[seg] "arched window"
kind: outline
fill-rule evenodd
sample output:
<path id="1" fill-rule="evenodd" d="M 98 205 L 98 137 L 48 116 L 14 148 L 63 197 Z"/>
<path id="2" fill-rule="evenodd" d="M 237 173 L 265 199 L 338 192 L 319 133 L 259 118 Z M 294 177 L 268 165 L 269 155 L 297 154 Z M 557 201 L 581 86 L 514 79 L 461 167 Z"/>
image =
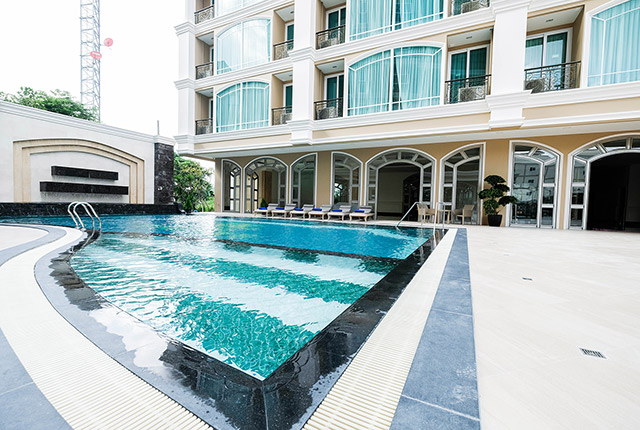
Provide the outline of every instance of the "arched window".
<path id="1" fill-rule="evenodd" d="M 291 203 L 295 204 L 299 207 L 301 207 L 305 204 L 315 204 L 316 172 L 316 154 L 310 154 L 299 159 L 291 166 L 291 186 L 292 190 L 291 197 Z"/>
<path id="2" fill-rule="evenodd" d="M 362 163 L 356 158 L 350 155 L 343 153 L 332 153 L 332 169 L 333 183 L 332 204 L 343 203 L 349 203 L 357 205 L 359 202 L 360 182 L 361 168 Z"/>
<path id="3" fill-rule="evenodd" d="M 216 130 L 219 132 L 265 127 L 269 125 L 269 85 L 261 82 L 245 82 L 231 86 L 216 94 Z"/>
<path id="4" fill-rule="evenodd" d="M 524 144 L 516 144 L 513 150 L 513 157 L 511 194 L 518 199 L 518 203 L 512 206 L 510 225 L 522 225 L 540 227 L 555 227 L 556 214 L 557 188 L 559 156 L 551 151 L 538 146 Z"/>
<path id="5" fill-rule="evenodd" d="M 588 86 L 594 86 L 636 81 L 640 80 L 640 22 L 640 0 L 628 0 L 594 15 L 591 20 L 590 52 Z"/>
<path id="6" fill-rule="evenodd" d="M 221 74 L 269 62 L 271 49 L 270 34 L 270 20 L 266 19 L 257 19 L 242 22 L 222 32 L 217 38 L 216 54 L 217 68 L 217 73 Z"/>
<path id="7" fill-rule="evenodd" d="M 478 222 L 479 204 L 479 200 L 478 193 L 482 186 L 482 179 L 480 174 L 481 168 L 481 147 L 475 146 L 460 151 L 448 157 L 443 161 L 442 200 L 446 209 L 454 210 L 459 210 L 463 209 L 465 205 L 475 205 L 473 213 L 472 222 Z"/>
<path id="8" fill-rule="evenodd" d="M 263 199 L 268 204 L 273 202 L 284 206 L 286 198 L 286 189 L 287 167 L 281 160 L 271 157 L 263 157 L 250 162 L 245 168 L 245 213 L 251 213 L 260 205 Z"/>
<path id="9" fill-rule="evenodd" d="M 350 40 L 360 39 L 402 28 L 436 20 L 443 18 L 444 10 L 444 0 L 350 0 L 349 4 L 350 28 Z"/>
<path id="10" fill-rule="evenodd" d="M 215 0 L 215 5 L 217 9 L 217 16 L 220 16 L 229 13 L 233 12 L 254 3 L 255 3 L 261 0 Z"/>
<path id="11" fill-rule="evenodd" d="M 234 162 L 227 160 L 223 160 L 222 165 L 222 183 L 223 197 L 221 202 L 223 211 L 234 212 L 240 212 L 241 186 L 241 169 L 239 165 Z"/>
<path id="12" fill-rule="evenodd" d="M 349 66 L 348 97 L 348 115 L 359 115 L 394 110 L 415 108 L 440 104 L 441 62 L 441 48 L 421 46 L 399 48 L 378 53 L 363 59 Z"/>
<path id="13" fill-rule="evenodd" d="M 587 229 L 587 213 L 591 183 L 590 178 L 590 172 L 592 163 L 609 155 L 622 154 L 626 152 L 631 152 L 640 153 L 640 136 L 634 137 L 623 137 L 586 147 L 574 154 L 571 161 L 571 180 L 570 213 L 569 228 L 583 229 Z M 620 193 L 619 189 L 611 194 Z M 619 203 L 618 206 L 623 207 Z"/>

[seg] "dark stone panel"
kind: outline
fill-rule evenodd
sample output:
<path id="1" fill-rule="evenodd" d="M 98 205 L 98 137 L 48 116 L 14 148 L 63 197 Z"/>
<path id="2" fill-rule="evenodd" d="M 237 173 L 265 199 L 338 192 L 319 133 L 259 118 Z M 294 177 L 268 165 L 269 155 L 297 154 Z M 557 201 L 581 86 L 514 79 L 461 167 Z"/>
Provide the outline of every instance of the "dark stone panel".
<path id="1" fill-rule="evenodd" d="M 69 193 L 84 194 L 97 194 L 120 195 L 128 195 L 129 191 L 129 187 L 125 186 L 120 186 L 96 184 L 90 184 L 72 183 L 49 181 L 40 181 L 40 192 L 47 192 Z"/>
<path id="2" fill-rule="evenodd" d="M 173 203 L 174 183 L 174 151 L 173 146 L 160 143 L 155 143 L 154 170 L 154 204 L 168 204 Z"/>
<path id="3" fill-rule="evenodd" d="M 119 176 L 119 172 L 79 168 L 60 166 L 51 166 L 51 172 L 52 176 L 57 176 L 76 177 L 96 179 L 114 180 L 118 180 Z"/>
<path id="4" fill-rule="evenodd" d="M 99 215 L 167 215 L 180 213 L 176 204 L 160 205 L 143 204 L 109 203 L 96 203 L 90 202 Z M 67 208 L 70 202 L 60 203 L 4 203 L 0 202 L 0 217 L 14 217 L 58 215 L 68 216 Z"/>

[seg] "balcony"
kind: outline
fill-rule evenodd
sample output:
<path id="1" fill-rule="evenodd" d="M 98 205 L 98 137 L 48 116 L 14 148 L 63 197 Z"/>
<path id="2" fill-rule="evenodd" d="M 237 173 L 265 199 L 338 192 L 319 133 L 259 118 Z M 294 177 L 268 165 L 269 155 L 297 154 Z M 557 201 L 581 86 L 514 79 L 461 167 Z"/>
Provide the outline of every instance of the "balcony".
<path id="1" fill-rule="evenodd" d="M 282 42 L 274 45 L 274 61 L 286 58 L 289 56 L 289 51 L 293 50 L 293 40 L 287 40 L 289 41 Z"/>
<path id="2" fill-rule="evenodd" d="M 345 39 L 345 26 L 343 25 L 326 30 L 316 33 L 316 49 L 320 49 L 344 43 Z"/>
<path id="3" fill-rule="evenodd" d="M 194 19 L 196 24 L 198 24 L 204 21 L 213 19 L 215 17 L 214 6 L 215 5 L 212 5 L 208 7 L 195 12 L 194 16 L 195 15 Z"/>
<path id="4" fill-rule="evenodd" d="M 451 15 L 458 15 L 470 12 L 484 8 L 489 8 L 490 4 L 489 0 L 452 0 L 451 5 Z"/>
<path id="5" fill-rule="evenodd" d="M 277 108 L 272 109 L 272 125 L 280 125 L 285 124 L 292 119 L 292 106 L 283 107 Z"/>
<path id="6" fill-rule="evenodd" d="M 565 63 L 557 65 L 526 69 L 524 86 L 525 90 L 530 90 L 534 93 L 563 90 L 578 87 L 579 77 L 580 61 Z"/>
<path id="7" fill-rule="evenodd" d="M 200 79 L 208 77 L 213 76 L 214 72 L 214 65 L 213 61 L 208 63 L 196 66 L 196 79 Z"/>
<path id="8" fill-rule="evenodd" d="M 214 120 L 211 118 L 207 119 L 201 120 L 196 121 L 196 128 L 195 133 L 196 135 L 209 134 L 214 132 Z"/>
<path id="9" fill-rule="evenodd" d="M 485 99 L 485 98 L 489 93 L 489 84 L 491 75 L 487 75 L 463 79 L 451 80 L 445 82 L 446 86 L 446 103 L 450 104 L 466 102 Z"/>
<path id="10" fill-rule="evenodd" d="M 335 99 L 319 101 L 314 103 L 315 111 L 315 120 L 321 120 L 333 118 L 338 118 L 343 116 L 343 98 L 337 98 Z"/>

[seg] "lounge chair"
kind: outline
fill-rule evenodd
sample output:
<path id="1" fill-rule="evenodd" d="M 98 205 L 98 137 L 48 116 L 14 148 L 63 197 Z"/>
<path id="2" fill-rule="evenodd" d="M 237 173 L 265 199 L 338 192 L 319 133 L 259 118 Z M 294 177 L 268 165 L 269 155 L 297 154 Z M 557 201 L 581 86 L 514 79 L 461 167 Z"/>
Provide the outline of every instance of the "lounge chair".
<path id="1" fill-rule="evenodd" d="M 475 205 L 465 205 L 459 214 L 456 214 L 456 219 L 461 218 L 462 225 L 464 225 L 465 218 L 467 218 L 467 217 L 471 220 L 473 213 L 473 212 Z"/>
<path id="2" fill-rule="evenodd" d="M 354 219 L 354 218 L 359 219 L 363 219 L 365 223 L 366 222 L 368 218 L 375 215 L 371 206 L 363 206 L 348 215 L 351 221 L 355 220 Z"/>
<path id="3" fill-rule="evenodd" d="M 328 205 L 323 205 L 319 208 L 312 208 L 312 209 L 308 214 L 310 219 L 315 216 L 320 216 L 321 219 L 324 219 L 324 216 L 330 212 L 332 207 L 332 205 L 326 204 Z"/>
<path id="4" fill-rule="evenodd" d="M 435 221 L 436 210 L 429 208 L 428 204 L 422 203 L 417 204 L 418 214 L 418 218 L 421 223 Z"/>
<path id="5" fill-rule="evenodd" d="M 303 219 L 305 218 L 308 213 L 312 210 L 314 206 L 310 204 L 306 204 L 301 208 L 294 208 L 288 215 L 292 218 L 295 216 L 301 215 Z"/>
<path id="6" fill-rule="evenodd" d="M 345 216 L 350 214 L 351 212 L 351 205 L 349 204 L 344 205 L 344 204 L 339 206 L 339 208 L 335 209 L 333 209 L 329 212 L 327 213 L 328 219 L 332 218 L 333 217 L 340 217 L 343 221 Z"/>
<path id="7" fill-rule="evenodd" d="M 286 218 L 289 213 L 295 209 L 296 205 L 294 204 L 288 204 L 283 207 L 277 207 L 272 211 L 271 212 L 272 216 L 281 215 Z"/>
<path id="8" fill-rule="evenodd" d="M 268 217 L 270 213 L 278 207 L 278 203 L 271 203 L 266 207 L 260 207 L 254 211 L 254 214 L 258 215 L 259 214 L 263 214 Z"/>

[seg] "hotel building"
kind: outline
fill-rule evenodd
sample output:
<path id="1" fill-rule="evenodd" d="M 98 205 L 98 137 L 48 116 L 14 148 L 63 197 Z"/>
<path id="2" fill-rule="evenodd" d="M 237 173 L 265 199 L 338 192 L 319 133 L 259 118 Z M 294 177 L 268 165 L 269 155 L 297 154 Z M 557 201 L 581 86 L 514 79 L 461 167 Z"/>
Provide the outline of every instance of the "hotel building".
<path id="1" fill-rule="evenodd" d="M 279 203 L 372 205 L 378 217 L 401 217 L 416 200 L 434 206 L 437 202 L 454 211 L 472 207 L 472 223 L 483 223 L 482 206 L 477 194 L 484 186 L 483 178 L 491 173 L 503 176 L 520 202 L 504 209 L 504 225 L 555 228 L 632 230 L 640 228 L 640 0 L 214 0 L 186 0 L 186 21 L 176 27 L 179 43 L 179 132 L 176 149 L 182 154 L 216 161 L 216 211 L 251 213 L 264 201 Z"/>

